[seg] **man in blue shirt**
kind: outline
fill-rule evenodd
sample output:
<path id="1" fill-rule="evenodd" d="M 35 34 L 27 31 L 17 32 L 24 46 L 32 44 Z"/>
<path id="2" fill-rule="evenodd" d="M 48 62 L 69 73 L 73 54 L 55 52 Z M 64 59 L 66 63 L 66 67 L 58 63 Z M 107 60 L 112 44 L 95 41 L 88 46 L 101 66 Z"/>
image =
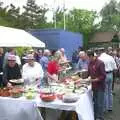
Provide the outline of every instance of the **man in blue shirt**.
<path id="1" fill-rule="evenodd" d="M 44 78 L 43 78 L 41 83 L 42 85 L 46 85 L 48 83 L 46 75 L 47 71 L 48 64 L 49 60 L 50 52 L 47 48 L 46 51 L 45 49 L 43 55 L 40 60 L 41 61 L 39 61 L 41 65 L 44 72 Z"/>
<path id="2" fill-rule="evenodd" d="M 44 53 L 39 62 L 40 62 L 41 65 L 44 71 L 46 71 L 48 65 L 49 59 L 50 51 L 46 49 L 45 51 L 44 49 Z"/>
<path id="3" fill-rule="evenodd" d="M 82 69 L 88 70 L 88 66 L 89 62 L 87 55 L 84 51 L 80 51 L 79 55 L 80 57 L 78 62 L 77 65 L 76 69 L 79 70 L 84 70 Z"/>

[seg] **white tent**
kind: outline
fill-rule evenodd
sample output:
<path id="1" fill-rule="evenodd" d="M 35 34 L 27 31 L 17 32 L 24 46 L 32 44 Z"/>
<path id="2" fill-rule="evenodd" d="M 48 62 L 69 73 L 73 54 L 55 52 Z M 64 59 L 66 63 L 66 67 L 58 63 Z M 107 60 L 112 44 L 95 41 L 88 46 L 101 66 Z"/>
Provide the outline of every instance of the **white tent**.
<path id="1" fill-rule="evenodd" d="M 6 27 L 0 26 L 0 47 L 45 47 L 45 44 L 38 39 L 27 32 L 23 30 L 17 29 Z"/>

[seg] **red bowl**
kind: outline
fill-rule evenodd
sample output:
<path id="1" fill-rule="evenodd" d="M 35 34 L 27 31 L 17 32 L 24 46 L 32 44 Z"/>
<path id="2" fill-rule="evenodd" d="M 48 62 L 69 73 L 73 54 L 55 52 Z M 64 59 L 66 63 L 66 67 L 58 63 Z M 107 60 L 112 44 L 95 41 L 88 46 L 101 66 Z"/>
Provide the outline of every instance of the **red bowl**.
<path id="1" fill-rule="evenodd" d="M 51 93 L 47 94 L 40 94 L 40 98 L 44 101 L 46 102 L 50 102 L 56 99 L 56 95 L 54 94 L 49 94 Z"/>

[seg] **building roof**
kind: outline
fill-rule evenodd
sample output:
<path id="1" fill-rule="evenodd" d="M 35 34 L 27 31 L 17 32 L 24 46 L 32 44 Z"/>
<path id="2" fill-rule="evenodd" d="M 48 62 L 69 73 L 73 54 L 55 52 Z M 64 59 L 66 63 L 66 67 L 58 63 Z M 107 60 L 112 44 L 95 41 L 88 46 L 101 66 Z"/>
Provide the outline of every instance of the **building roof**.
<path id="1" fill-rule="evenodd" d="M 103 43 L 107 42 L 111 42 L 113 38 L 116 33 L 114 32 L 99 32 L 95 33 L 92 37 L 91 36 L 90 43 L 102 43 L 103 41 Z"/>

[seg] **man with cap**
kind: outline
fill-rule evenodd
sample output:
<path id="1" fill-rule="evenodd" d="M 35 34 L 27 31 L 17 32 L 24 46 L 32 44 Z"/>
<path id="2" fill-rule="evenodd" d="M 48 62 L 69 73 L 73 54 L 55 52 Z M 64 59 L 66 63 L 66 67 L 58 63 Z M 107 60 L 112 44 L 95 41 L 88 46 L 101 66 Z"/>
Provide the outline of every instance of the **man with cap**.
<path id="1" fill-rule="evenodd" d="M 27 63 L 26 63 L 23 65 L 22 74 L 23 79 L 28 83 L 25 84 L 31 85 L 35 85 L 40 84 L 42 79 L 43 79 L 43 74 L 44 76 L 43 70 L 41 66 L 38 62 L 35 62 L 34 55 L 32 54 L 28 54 L 26 58 L 27 58 Z"/>
<path id="2" fill-rule="evenodd" d="M 3 76 L 3 82 L 4 84 L 10 86 L 8 85 L 12 85 L 8 82 L 10 81 L 8 80 L 19 79 L 22 77 L 21 74 L 20 68 L 18 64 L 16 62 L 16 56 L 14 55 L 8 55 L 7 61 L 8 61 L 4 69 Z"/>

